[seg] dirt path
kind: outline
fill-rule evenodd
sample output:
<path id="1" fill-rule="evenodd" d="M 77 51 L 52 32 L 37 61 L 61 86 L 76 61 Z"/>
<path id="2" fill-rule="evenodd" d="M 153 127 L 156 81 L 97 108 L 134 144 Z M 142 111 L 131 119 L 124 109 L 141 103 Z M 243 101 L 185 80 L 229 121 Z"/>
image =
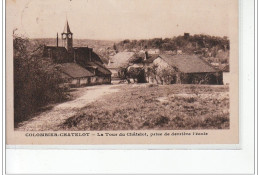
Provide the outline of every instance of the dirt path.
<path id="1" fill-rule="evenodd" d="M 49 130 L 56 131 L 60 129 L 59 126 L 61 124 L 68 118 L 74 115 L 82 108 L 86 106 L 86 105 L 99 99 L 103 96 L 107 94 L 113 93 L 119 91 L 119 89 L 115 88 L 111 88 L 113 87 L 122 86 L 120 85 L 98 85 L 96 86 L 88 87 L 84 88 L 80 88 L 78 89 L 80 96 L 75 99 L 74 100 L 62 103 L 55 106 L 50 110 L 43 112 L 31 119 L 27 121 L 22 122 L 16 130 L 23 131 L 45 131 Z"/>

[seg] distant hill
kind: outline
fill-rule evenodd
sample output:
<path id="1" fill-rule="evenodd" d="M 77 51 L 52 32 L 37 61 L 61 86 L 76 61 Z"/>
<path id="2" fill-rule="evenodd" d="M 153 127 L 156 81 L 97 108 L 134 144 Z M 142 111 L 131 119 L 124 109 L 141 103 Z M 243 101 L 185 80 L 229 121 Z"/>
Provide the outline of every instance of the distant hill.
<path id="1" fill-rule="evenodd" d="M 136 40 L 132 40 L 126 39 L 116 44 L 116 47 L 118 51 L 129 50 L 134 50 L 155 49 L 159 49 L 162 51 L 169 51 L 182 50 L 183 52 L 192 54 L 196 52 L 201 52 L 205 49 L 209 50 L 210 51 L 214 54 L 216 55 L 218 50 L 221 50 L 228 51 L 230 47 L 229 39 L 226 37 L 219 37 L 200 34 L 198 35 L 193 35 L 179 36 L 171 38 L 156 38 L 150 39 Z"/>
<path id="2" fill-rule="evenodd" d="M 86 46 L 93 48 L 105 48 L 113 46 L 113 45 L 115 42 L 116 41 L 102 40 L 98 40 L 82 39 L 73 39 L 73 45 L 76 47 L 82 46 L 83 47 L 88 47 Z M 33 39 L 29 39 L 32 41 L 48 45 L 55 45 L 56 47 L 56 38 L 35 38 Z M 59 39 L 59 46 L 61 46 L 61 39 Z"/>

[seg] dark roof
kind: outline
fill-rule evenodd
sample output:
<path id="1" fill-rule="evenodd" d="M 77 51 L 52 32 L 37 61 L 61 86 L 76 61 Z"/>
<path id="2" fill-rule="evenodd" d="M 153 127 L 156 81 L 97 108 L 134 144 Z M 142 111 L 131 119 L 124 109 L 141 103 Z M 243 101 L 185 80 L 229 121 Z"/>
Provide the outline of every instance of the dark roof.
<path id="1" fill-rule="evenodd" d="M 69 54 L 66 48 L 64 47 L 48 46 L 44 46 L 43 57 L 49 57 L 54 60 L 54 61 L 58 63 L 62 63 L 69 62 L 70 58 Z"/>
<path id="2" fill-rule="evenodd" d="M 216 69 L 208 63 L 202 59 L 195 55 L 160 55 L 161 58 L 165 61 L 171 66 L 175 67 L 179 70 L 178 71 L 185 73 L 196 73 L 217 72 L 220 70 Z"/>
<path id="3" fill-rule="evenodd" d="M 101 64 L 97 62 L 89 62 L 88 61 L 87 66 L 93 67 L 91 68 L 97 68 L 98 71 L 105 75 L 111 75 L 111 73 L 106 67 Z"/>
<path id="4" fill-rule="evenodd" d="M 64 47 L 62 47 L 58 46 L 60 47 L 54 46 L 44 46 L 44 49 L 50 49 L 55 51 L 59 51 L 66 52 L 67 54 L 67 49 Z"/>
<path id="5" fill-rule="evenodd" d="M 61 71 L 65 74 L 73 78 L 90 77 L 95 75 L 86 69 L 75 63 L 64 63 L 62 64 L 61 65 Z"/>
<path id="6" fill-rule="evenodd" d="M 64 47 L 49 46 L 45 46 L 44 48 L 43 57 L 50 57 L 56 62 L 60 63 L 73 62 L 73 61 L 75 58 L 77 63 L 82 63 L 84 64 L 85 62 L 92 61 L 100 62 L 101 64 L 103 63 L 100 57 L 94 52 L 92 48 L 84 47 L 73 47 L 73 48 L 72 52 L 68 52 L 66 48 Z M 91 54 L 91 59 L 90 56 L 90 52 Z"/>
<path id="7" fill-rule="evenodd" d="M 63 33 L 72 33 L 70 30 L 69 23 L 68 25 L 68 21 L 67 19 L 64 27 Z"/>

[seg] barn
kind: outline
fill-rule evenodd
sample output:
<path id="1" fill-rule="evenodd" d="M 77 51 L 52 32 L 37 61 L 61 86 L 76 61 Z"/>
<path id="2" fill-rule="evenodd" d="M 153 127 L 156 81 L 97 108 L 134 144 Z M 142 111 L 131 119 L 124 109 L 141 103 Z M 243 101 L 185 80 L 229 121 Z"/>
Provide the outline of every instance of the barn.
<path id="1" fill-rule="evenodd" d="M 222 71 L 218 70 L 202 59 L 195 55 L 159 55 L 157 58 L 152 60 L 153 64 L 146 66 L 146 79 L 149 83 L 168 84 L 172 83 L 183 84 L 223 84 L 223 75 Z M 149 62 L 148 60 L 145 62 Z"/>

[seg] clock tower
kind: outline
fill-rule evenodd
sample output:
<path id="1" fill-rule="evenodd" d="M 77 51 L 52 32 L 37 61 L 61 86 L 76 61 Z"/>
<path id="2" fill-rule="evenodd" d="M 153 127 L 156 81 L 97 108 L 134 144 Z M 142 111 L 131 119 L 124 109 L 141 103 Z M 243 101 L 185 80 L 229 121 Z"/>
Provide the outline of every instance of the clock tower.
<path id="1" fill-rule="evenodd" d="M 61 33 L 62 42 L 62 46 L 66 48 L 68 50 L 66 51 L 71 51 L 73 48 L 73 34 L 70 30 L 69 23 L 68 25 L 68 21 L 67 19 L 64 27 L 63 33 Z"/>

